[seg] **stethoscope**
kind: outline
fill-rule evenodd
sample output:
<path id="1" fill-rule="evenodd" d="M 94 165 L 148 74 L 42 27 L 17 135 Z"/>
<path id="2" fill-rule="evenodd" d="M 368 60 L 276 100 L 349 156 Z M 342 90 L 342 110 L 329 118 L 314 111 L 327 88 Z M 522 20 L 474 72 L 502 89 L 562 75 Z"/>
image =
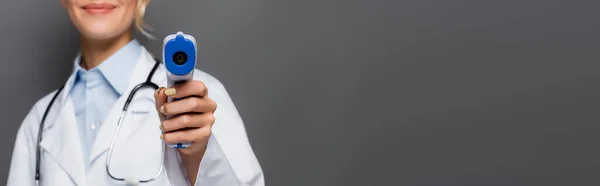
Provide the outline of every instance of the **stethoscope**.
<path id="1" fill-rule="evenodd" d="M 108 150 L 108 154 L 106 160 L 106 170 L 109 176 L 113 179 L 119 181 L 124 181 L 130 184 L 135 185 L 139 183 L 144 183 L 152 181 L 157 179 L 163 171 L 164 167 L 163 168 L 162 157 L 161 160 L 160 167 L 156 175 L 150 179 L 144 180 L 135 180 L 117 177 L 111 174 L 109 168 L 113 147 L 116 140 L 126 114 L 130 103 L 134 96 L 137 91 L 143 88 L 150 87 L 156 90 L 159 88 L 158 85 L 152 82 L 151 79 L 153 76 L 160 63 L 159 59 L 155 59 L 155 64 L 148 76 L 145 82 L 141 83 L 137 85 L 133 88 L 124 105 L 120 116 Z M 63 84 L 53 96 L 45 111 L 41 121 L 38 133 L 37 145 L 36 150 L 36 168 L 35 177 L 36 185 L 39 185 L 40 173 L 40 143 L 42 139 L 42 134 L 45 120 L 55 100 L 64 87 Z M 163 153 L 165 147 L 163 145 Z"/>

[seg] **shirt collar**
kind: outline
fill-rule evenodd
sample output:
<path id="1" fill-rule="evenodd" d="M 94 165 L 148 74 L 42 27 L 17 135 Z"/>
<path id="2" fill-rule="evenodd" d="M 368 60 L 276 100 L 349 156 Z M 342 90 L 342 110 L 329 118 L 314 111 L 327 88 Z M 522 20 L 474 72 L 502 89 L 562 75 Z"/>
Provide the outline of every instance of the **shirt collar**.
<path id="1" fill-rule="evenodd" d="M 127 88 L 131 74 L 132 74 L 139 57 L 142 50 L 142 46 L 138 41 L 134 39 L 111 56 L 94 68 L 88 71 L 99 70 L 100 72 L 117 93 L 118 92 L 121 96 Z M 80 63 L 81 55 L 78 55 L 75 60 L 74 67 L 74 72 L 76 77 L 76 81 L 78 81 L 80 75 L 87 71 L 83 68 L 82 68 Z"/>

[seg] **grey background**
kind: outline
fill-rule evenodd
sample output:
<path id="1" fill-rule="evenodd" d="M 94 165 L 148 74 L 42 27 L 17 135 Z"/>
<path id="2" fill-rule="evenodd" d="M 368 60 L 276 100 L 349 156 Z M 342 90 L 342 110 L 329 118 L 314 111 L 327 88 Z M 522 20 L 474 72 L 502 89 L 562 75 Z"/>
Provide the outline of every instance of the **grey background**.
<path id="1" fill-rule="evenodd" d="M 196 36 L 200 45 L 199 68 L 214 75 L 224 83 L 241 112 L 254 150 L 263 168 L 268 185 L 351 185 L 464 186 L 487 185 L 600 185 L 600 152 L 598 148 L 600 121 L 599 24 L 598 1 L 539 0 L 401 0 L 338 1 L 330 0 L 236 0 L 160 1 L 154 0 L 148 10 L 147 20 L 155 29 L 158 37 L 181 30 Z M 77 34 L 57 1 L 0 1 L 1 64 L 0 116 L 2 120 L 0 164 L 1 182 L 5 182 L 16 130 L 26 113 L 37 99 L 61 85 L 71 71 L 71 62 L 78 45 Z M 143 41 L 153 53 L 160 55 L 160 41 Z"/>

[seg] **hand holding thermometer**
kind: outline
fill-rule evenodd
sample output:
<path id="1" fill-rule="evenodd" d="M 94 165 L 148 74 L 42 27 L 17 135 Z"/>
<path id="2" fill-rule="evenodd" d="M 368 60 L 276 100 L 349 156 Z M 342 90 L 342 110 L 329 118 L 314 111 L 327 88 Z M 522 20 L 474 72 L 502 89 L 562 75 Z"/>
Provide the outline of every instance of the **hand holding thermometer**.
<path id="1" fill-rule="evenodd" d="M 197 52 L 196 41 L 194 37 L 180 32 L 176 32 L 178 33 L 166 36 L 163 42 L 163 60 L 165 64 L 167 76 L 167 86 L 171 87 L 176 84 L 185 82 L 193 79 L 193 74 L 196 63 L 196 56 Z M 190 146 L 190 143 L 178 143 L 176 144 L 166 144 L 170 147 L 175 148 L 186 148 Z M 168 102 L 176 101 L 177 99 L 168 98 Z M 168 120 L 172 116 L 167 116 Z"/>

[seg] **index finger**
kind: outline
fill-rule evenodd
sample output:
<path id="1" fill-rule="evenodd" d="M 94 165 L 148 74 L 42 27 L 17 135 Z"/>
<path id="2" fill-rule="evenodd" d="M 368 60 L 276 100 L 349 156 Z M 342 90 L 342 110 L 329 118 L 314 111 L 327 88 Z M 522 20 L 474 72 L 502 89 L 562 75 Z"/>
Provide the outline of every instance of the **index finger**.
<path id="1" fill-rule="evenodd" d="M 206 96 L 208 91 L 204 83 L 200 81 L 196 80 L 192 80 L 194 81 L 189 81 L 179 84 L 174 85 L 170 88 L 165 89 L 164 93 L 169 97 L 172 98 L 183 98 L 193 96 L 205 97 Z"/>

